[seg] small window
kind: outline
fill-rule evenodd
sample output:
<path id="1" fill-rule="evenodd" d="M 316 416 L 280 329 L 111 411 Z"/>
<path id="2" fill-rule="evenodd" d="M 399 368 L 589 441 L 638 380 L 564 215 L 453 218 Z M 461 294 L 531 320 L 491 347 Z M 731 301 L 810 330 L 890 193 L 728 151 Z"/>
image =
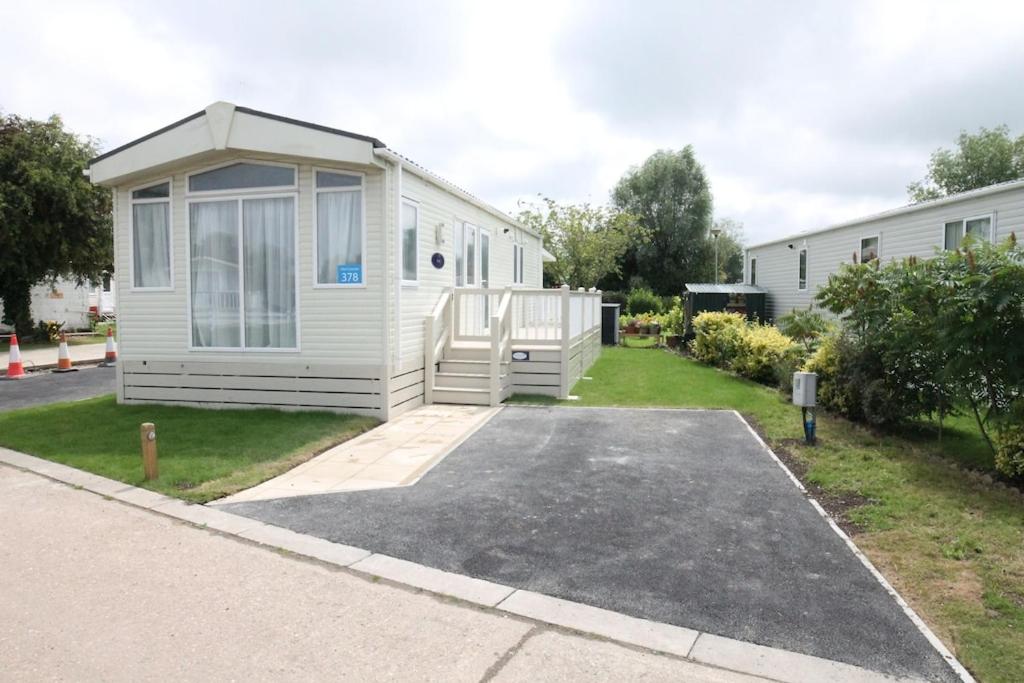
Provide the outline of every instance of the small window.
<path id="1" fill-rule="evenodd" d="M 958 221 L 953 221 L 945 223 L 944 228 L 944 249 L 949 250 L 953 250 L 959 248 L 963 234 L 963 220 Z"/>
<path id="2" fill-rule="evenodd" d="M 406 283 L 416 283 L 418 279 L 418 243 L 419 221 L 419 207 L 414 202 L 402 202 L 402 280 Z"/>
<path id="3" fill-rule="evenodd" d="M 240 162 L 188 176 L 189 192 L 209 192 L 227 190 L 267 188 L 290 188 L 295 186 L 295 171 L 293 167 Z"/>
<path id="4" fill-rule="evenodd" d="M 358 175 L 316 171 L 315 201 L 316 223 L 316 285 L 328 285 L 359 286 L 365 284 L 363 232 L 362 177 Z"/>
<path id="5" fill-rule="evenodd" d="M 757 258 L 751 258 L 750 263 L 749 274 L 750 272 L 749 283 L 751 285 L 756 285 L 757 281 L 757 270 L 756 272 Z"/>
<path id="6" fill-rule="evenodd" d="M 966 235 L 971 235 L 976 240 L 991 240 L 992 216 L 985 216 L 976 218 L 951 221 L 944 224 L 944 249 L 949 250 L 957 249 L 962 245 L 963 239 Z"/>
<path id="7" fill-rule="evenodd" d="M 878 258 L 879 256 L 879 237 L 877 236 L 862 238 L 860 242 L 860 263 L 867 263 Z"/>
<path id="8" fill-rule="evenodd" d="M 112 290 L 112 278 L 111 273 L 107 272 L 102 273 L 102 291 L 105 293 L 110 293 Z"/>
<path id="9" fill-rule="evenodd" d="M 801 249 L 799 253 L 798 280 L 798 290 L 807 290 L 807 249 Z"/>
<path id="10" fill-rule="evenodd" d="M 132 191 L 131 198 L 132 285 L 134 289 L 168 289 L 172 287 L 171 262 L 170 181 Z"/>

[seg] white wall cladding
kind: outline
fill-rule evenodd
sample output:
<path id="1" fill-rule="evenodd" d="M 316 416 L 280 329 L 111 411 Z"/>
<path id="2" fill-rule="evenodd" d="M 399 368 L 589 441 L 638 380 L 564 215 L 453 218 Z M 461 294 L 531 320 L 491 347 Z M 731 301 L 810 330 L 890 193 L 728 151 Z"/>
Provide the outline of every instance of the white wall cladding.
<path id="1" fill-rule="evenodd" d="M 794 237 L 779 242 L 751 248 L 747 251 L 746 279 L 749 283 L 749 263 L 751 258 L 757 258 L 757 284 L 768 290 L 769 314 L 774 318 L 797 308 L 806 308 L 813 303 L 814 294 L 842 264 L 851 262 L 862 237 L 879 236 L 879 249 L 882 262 L 914 256 L 927 259 L 943 246 L 944 224 L 949 221 L 992 214 L 996 241 L 1003 241 L 1013 232 L 1024 238 L 1024 188 L 1010 188 L 980 197 L 971 197 L 934 206 L 924 206 L 919 209 L 896 215 L 872 219 L 817 233 Z M 797 289 L 799 251 L 806 246 L 808 252 L 807 263 L 808 288 L 805 292 Z"/>
<path id="2" fill-rule="evenodd" d="M 513 247 L 512 236 L 517 229 L 511 222 L 505 222 L 437 185 L 407 171 L 402 175 L 402 196 L 418 202 L 420 213 L 419 251 L 418 263 L 419 284 L 415 286 L 402 286 L 400 295 L 401 299 L 399 364 L 423 367 L 423 346 L 424 320 L 437 303 L 443 288 L 454 286 L 454 239 L 453 228 L 467 222 L 490 232 L 490 287 L 499 289 L 513 284 Z M 525 246 L 524 262 L 525 268 L 524 287 L 538 288 L 542 286 L 540 266 L 541 247 L 539 238 L 523 231 L 521 235 Z M 434 252 L 443 253 L 446 263 L 442 269 L 434 268 L 430 260 Z M 443 224 L 443 244 L 436 244 L 435 232 L 437 224 Z"/>

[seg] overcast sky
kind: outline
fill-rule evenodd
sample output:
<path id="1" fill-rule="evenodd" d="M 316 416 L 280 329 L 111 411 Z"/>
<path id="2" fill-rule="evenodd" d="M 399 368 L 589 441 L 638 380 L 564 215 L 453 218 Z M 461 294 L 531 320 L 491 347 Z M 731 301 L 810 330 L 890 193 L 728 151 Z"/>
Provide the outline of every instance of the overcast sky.
<path id="1" fill-rule="evenodd" d="M 658 149 L 693 145 L 711 180 L 716 215 L 744 222 L 748 244 L 904 204 L 906 184 L 923 176 L 930 151 L 952 143 L 959 130 L 1006 123 L 1019 135 L 1024 127 L 1024 2 L 877 2 L 654 2 L 466 1 L 427 7 L 428 2 L 236 2 L 216 0 L 157 2 L 5 2 L 0 7 L 0 110 L 36 118 L 59 112 L 73 131 L 98 137 L 107 150 L 221 100 L 374 136 L 507 212 L 539 192 L 562 200 L 604 203 L 619 176 Z"/>

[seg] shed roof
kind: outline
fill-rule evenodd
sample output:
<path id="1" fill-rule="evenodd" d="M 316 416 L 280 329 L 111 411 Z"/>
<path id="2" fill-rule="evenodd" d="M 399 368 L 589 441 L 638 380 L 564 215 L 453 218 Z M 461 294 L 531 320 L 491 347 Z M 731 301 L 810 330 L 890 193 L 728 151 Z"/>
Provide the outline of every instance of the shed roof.
<path id="1" fill-rule="evenodd" d="M 700 283 L 687 283 L 685 286 L 686 291 L 698 293 L 744 294 L 766 294 L 767 290 L 758 286 L 740 283 L 726 284 Z"/>

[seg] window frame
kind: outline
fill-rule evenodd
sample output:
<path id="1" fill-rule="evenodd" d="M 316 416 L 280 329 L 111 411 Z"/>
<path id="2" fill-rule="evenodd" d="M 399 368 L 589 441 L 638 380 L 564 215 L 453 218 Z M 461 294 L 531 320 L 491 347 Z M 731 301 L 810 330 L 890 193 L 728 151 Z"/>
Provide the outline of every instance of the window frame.
<path id="1" fill-rule="evenodd" d="M 146 183 L 128 188 L 129 210 L 128 250 L 129 276 L 129 291 L 142 293 L 149 292 L 171 292 L 175 290 L 174 248 L 174 232 L 173 217 L 174 213 L 173 200 L 174 196 L 173 183 L 173 175 L 167 178 L 154 180 Z M 139 287 L 135 286 L 134 230 L 135 226 L 134 218 L 134 205 L 139 204 L 156 204 L 166 202 L 168 206 L 168 219 L 169 285 L 158 287 Z M 133 199 L 133 192 L 159 185 L 168 183 L 168 198 Z"/>
<path id="2" fill-rule="evenodd" d="M 994 211 L 988 213 L 954 219 L 943 220 L 940 225 L 940 243 L 943 251 L 953 251 L 946 244 L 946 226 L 951 223 L 960 223 L 960 244 L 967 234 L 967 223 L 971 221 L 989 218 L 989 233 L 984 240 L 990 243 L 995 243 L 996 227 L 996 216 Z"/>
<path id="3" fill-rule="evenodd" d="M 805 246 L 797 250 L 797 291 L 807 291 L 809 283 L 809 261 L 808 248 Z M 801 255 L 803 258 L 803 283 L 801 287 L 800 265 Z"/>
<path id="4" fill-rule="evenodd" d="M 405 252 L 404 248 L 405 230 L 404 224 L 401 227 L 401 236 L 402 242 L 399 249 L 400 257 L 398 260 L 399 266 L 399 274 L 401 286 L 406 287 L 418 287 L 420 282 L 420 250 L 421 228 L 421 205 L 419 201 L 403 195 L 401 203 L 403 210 L 407 204 L 416 211 L 415 242 L 415 260 L 414 264 L 416 277 L 413 281 L 405 278 Z"/>
<path id="5" fill-rule="evenodd" d="M 859 264 L 866 263 L 863 259 L 863 244 L 865 240 L 873 239 L 877 239 L 876 254 L 876 258 L 871 260 L 877 260 L 881 261 L 882 255 L 882 242 L 880 233 L 873 234 L 862 235 L 859 239 L 857 252 Z"/>
<path id="6" fill-rule="evenodd" d="M 192 352 L 274 353 L 301 353 L 301 335 L 300 268 L 301 260 L 299 250 L 299 191 L 277 193 L 259 193 L 255 195 L 245 192 L 233 195 L 205 196 L 212 193 L 203 193 L 198 197 L 186 197 L 186 246 L 187 276 L 186 281 L 187 351 Z M 293 235 L 294 247 L 296 324 L 295 346 L 287 348 L 246 347 L 245 342 L 245 303 L 244 299 L 245 285 L 244 272 L 245 268 L 244 255 L 244 211 L 241 204 L 247 199 L 270 199 L 289 197 L 293 199 L 294 225 Z M 210 347 L 194 345 L 191 288 L 192 273 L 191 242 L 191 205 L 197 203 L 219 202 L 222 201 L 236 201 L 239 207 L 237 228 L 238 232 L 239 274 L 238 284 L 239 290 L 239 323 L 241 347 Z"/>
<path id="7" fill-rule="evenodd" d="M 208 197 L 290 192 L 299 192 L 299 171 L 298 164 L 249 158 L 236 158 L 230 160 L 191 171 L 185 174 L 184 192 L 186 197 Z M 205 190 L 191 191 L 190 186 L 191 177 L 241 163 L 288 168 L 293 170 L 294 183 L 288 187 L 284 185 L 246 188 L 231 188 L 219 190 Z"/>
<path id="8" fill-rule="evenodd" d="M 312 288 L 317 289 L 364 289 L 368 287 L 367 256 L 367 240 L 368 236 L 366 216 L 367 195 L 366 190 L 366 173 L 346 169 L 318 166 L 313 166 L 311 175 L 312 217 Z M 361 240 L 362 245 L 361 254 L 362 283 L 320 283 L 318 279 L 319 275 L 318 232 L 318 197 L 320 193 L 331 192 L 356 192 L 362 192 L 360 204 Z M 359 186 L 317 188 L 317 176 L 318 172 L 352 176 L 361 178 Z"/>
<path id="9" fill-rule="evenodd" d="M 754 256 L 749 258 L 748 275 L 748 281 L 751 286 L 756 286 L 756 278 L 757 272 L 756 268 L 757 262 L 757 258 L 758 257 Z"/>

